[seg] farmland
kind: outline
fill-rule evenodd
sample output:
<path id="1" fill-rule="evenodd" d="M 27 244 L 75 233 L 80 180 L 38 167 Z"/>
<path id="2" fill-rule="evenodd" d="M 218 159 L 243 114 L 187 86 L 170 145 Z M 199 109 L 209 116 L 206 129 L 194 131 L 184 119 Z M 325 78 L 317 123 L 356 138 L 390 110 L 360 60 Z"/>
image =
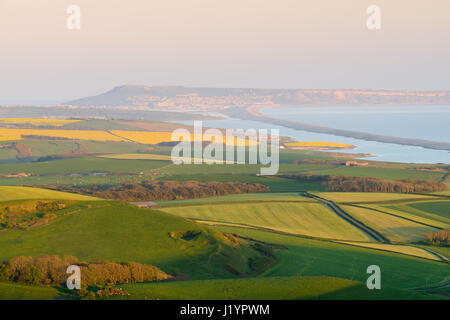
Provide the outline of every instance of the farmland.
<path id="1" fill-rule="evenodd" d="M 350 206 L 341 206 L 344 210 L 360 221 L 384 235 L 391 241 L 396 242 L 410 242 L 417 241 L 423 238 L 423 234 L 436 231 L 436 229 L 431 227 L 426 226 L 407 220 L 375 211 L 373 210 Z"/>
<path id="2" fill-rule="evenodd" d="M 348 159 L 328 153 L 308 150 L 281 149 L 279 175 L 259 176 L 262 165 L 227 164 L 175 165 L 170 158 L 172 148 L 158 143 L 170 141 L 170 132 L 177 124 L 152 121 L 112 120 L 32 119 L 0 120 L 0 279 L 3 265 L 15 257 L 75 256 L 85 263 L 108 261 L 112 263 L 138 263 L 157 267 L 174 278 L 171 282 L 115 283 L 114 288 L 123 290 L 131 295 L 104 297 L 95 291 L 107 287 L 89 288 L 90 296 L 101 299 L 445 299 L 448 294 L 438 288 L 449 284 L 448 245 L 431 243 L 423 235 L 450 228 L 448 191 L 412 193 L 382 192 L 330 192 L 330 186 L 316 178 L 330 175 L 340 177 L 368 177 L 402 182 L 413 181 L 429 184 L 447 181 L 448 168 L 443 165 L 418 165 L 370 161 L 363 167 L 344 165 Z M 0 280 L 0 299 L 80 299 L 62 287 L 31 285 Z M 382 271 L 383 290 L 366 290 L 367 265 L 379 265 Z M 152 208 L 138 208 L 134 202 L 148 203 Z M 199 187 L 199 183 L 209 183 L 208 193 Z M 332 201 L 344 214 L 331 207 L 327 201 Z M 198 194 L 188 193 L 199 188 Z"/>
<path id="3" fill-rule="evenodd" d="M 433 196 L 428 196 L 412 194 L 385 193 L 352 192 L 342 193 L 340 192 L 321 192 L 320 196 L 329 200 L 341 203 L 362 203 L 391 201 L 404 200 L 410 200 L 415 199 L 419 200 L 424 199 L 433 199 Z"/>
<path id="4" fill-rule="evenodd" d="M 49 126 L 60 127 L 64 126 L 68 124 L 79 122 L 81 120 L 74 120 L 58 119 L 36 118 L 0 118 L 0 124 L 27 124 L 39 127 L 40 126 Z"/>
<path id="5" fill-rule="evenodd" d="M 234 277 L 232 273 L 221 267 L 226 264 L 230 264 L 239 272 L 249 272 L 247 258 L 252 257 L 258 257 L 258 252 L 252 249 L 245 240 L 232 242 L 220 232 L 161 212 L 142 209 L 129 205 L 112 202 L 96 202 L 96 205 L 84 206 L 80 203 L 76 205 L 79 209 L 72 208 L 72 213 L 54 220 L 47 225 L 31 229 L 26 232 L 14 229 L 0 232 L 0 241 L 2 248 L 0 255 L 0 260 L 5 261 L 14 256 L 41 256 L 46 254 L 57 255 L 70 254 L 86 261 L 93 261 L 100 259 L 115 261 L 132 261 L 155 265 L 168 272 L 176 272 L 186 275 L 191 278 Z M 195 230 L 201 234 L 192 240 L 185 240 L 176 236 L 176 232 L 188 231 Z M 189 259 L 189 263 L 183 263 L 184 259 Z"/>
<path id="6" fill-rule="evenodd" d="M 63 298 L 70 299 L 70 295 L 63 296 L 57 288 L 41 286 L 33 286 L 17 284 L 10 283 L 0 282 L 0 300 L 48 300 L 59 299 Z"/>
<path id="7" fill-rule="evenodd" d="M 332 212 L 325 207 L 318 203 L 270 202 L 271 203 L 233 204 L 202 205 L 200 206 L 189 206 L 181 208 L 173 207 L 161 209 L 171 214 L 197 220 L 220 224 L 225 223 L 231 225 L 238 225 L 271 230 L 286 233 L 310 236 L 321 238 L 340 239 L 348 239 L 364 241 L 371 240 L 363 233 L 351 225 L 341 220 Z"/>
<path id="8" fill-rule="evenodd" d="M 136 299 L 167 299 L 171 300 L 184 299 L 184 297 L 189 296 L 193 299 L 206 300 L 212 299 L 217 300 L 237 300 L 241 299 L 264 300 L 282 299 L 286 300 L 309 299 L 339 299 L 340 295 L 344 296 L 351 296 L 362 299 L 386 299 L 394 297 L 399 297 L 413 299 L 425 299 L 428 297 L 417 293 L 410 293 L 406 291 L 398 290 L 386 290 L 381 293 L 375 292 L 369 293 L 362 284 L 355 281 L 330 277 L 276 277 L 249 279 L 229 280 L 210 280 L 190 281 L 166 283 L 140 284 L 128 285 L 122 286 L 126 291 L 131 293 L 131 298 Z"/>
<path id="9" fill-rule="evenodd" d="M 10 187 L 0 186 L 0 202 L 6 201 L 25 200 L 37 199 L 66 200 L 100 200 L 93 197 L 86 196 L 75 194 L 43 189 L 26 187 Z"/>

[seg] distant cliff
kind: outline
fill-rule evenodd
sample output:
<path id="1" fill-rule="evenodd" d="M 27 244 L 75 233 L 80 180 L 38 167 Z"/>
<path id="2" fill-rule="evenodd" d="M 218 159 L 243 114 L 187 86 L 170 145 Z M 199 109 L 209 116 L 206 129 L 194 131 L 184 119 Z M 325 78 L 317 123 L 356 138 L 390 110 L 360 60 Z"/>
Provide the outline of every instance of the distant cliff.
<path id="1" fill-rule="evenodd" d="M 120 86 L 100 95 L 83 98 L 65 103 L 66 105 L 81 106 L 146 106 L 161 109 L 175 109 L 190 108 L 201 109 L 237 107 L 262 104 L 269 105 L 338 105 L 342 106 L 353 105 L 400 105 L 404 104 L 419 105 L 437 105 L 450 104 L 450 91 L 400 91 L 378 90 L 360 90 L 356 89 L 342 90 L 283 89 L 221 88 L 194 88 L 178 86 Z"/>

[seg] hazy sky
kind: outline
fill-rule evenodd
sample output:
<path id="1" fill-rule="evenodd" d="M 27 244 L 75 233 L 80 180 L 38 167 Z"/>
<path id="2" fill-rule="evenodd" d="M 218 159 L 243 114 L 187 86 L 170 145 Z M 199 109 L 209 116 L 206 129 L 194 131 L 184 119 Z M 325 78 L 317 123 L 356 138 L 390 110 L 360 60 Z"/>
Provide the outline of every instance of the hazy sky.
<path id="1" fill-rule="evenodd" d="M 0 101 L 16 101 L 58 99 L 63 100 L 97 94 L 123 84 L 205 86 L 222 87 L 312 88 L 415 89 L 450 89 L 450 0 L 196 0 L 0 0 Z M 368 30 L 366 26 L 366 8 L 373 3 L 381 8 L 381 30 Z M 73 3 L 81 7 L 81 30 L 67 30 L 67 7 Z"/>

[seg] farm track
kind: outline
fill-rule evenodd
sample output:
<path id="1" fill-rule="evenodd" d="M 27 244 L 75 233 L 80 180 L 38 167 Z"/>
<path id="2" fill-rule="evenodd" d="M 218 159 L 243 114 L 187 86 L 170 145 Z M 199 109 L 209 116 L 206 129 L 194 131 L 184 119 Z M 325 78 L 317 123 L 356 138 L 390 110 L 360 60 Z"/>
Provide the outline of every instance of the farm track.
<path id="1" fill-rule="evenodd" d="M 447 262 L 448 264 L 450 261 L 445 255 L 444 257 L 444 255 L 434 251 L 427 248 L 420 247 L 420 249 L 424 250 L 438 257 L 443 261 Z"/>
<path id="2" fill-rule="evenodd" d="M 398 215 L 390 213 L 377 209 L 354 204 L 347 204 L 347 205 L 364 209 L 368 210 L 372 210 L 381 213 L 386 214 L 392 216 L 412 222 L 423 225 L 429 227 L 435 228 L 440 230 L 443 228 L 432 225 L 417 221 L 413 219 L 408 218 Z"/>
<path id="3" fill-rule="evenodd" d="M 337 215 L 364 232 L 370 236 L 374 239 L 379 242 L 386 243 L 390 243 L 390 241 L 381 234 L 363 223 L 356 219 L 336 205 L 333 201 L 328 200 L 306 192 L 304 192 L 303 195 L 310 198 L 314 199 L 325 204 L 334 211 Z"/>
<path id="4" fill-rule="evenodd" d="M 129 142 L 141 144 L 141 143 L 132 140 L 118 135 L 111 132 L 111 130 L 105 130 L 105 132 L 109 134 L 119 138 L 122 139 L 127 140 Z"/>
<path id="5" fill-rule="evenodd" d="M 359 248 L 364 248 L 384 252 L 394 253 L 411 257 L 417 257 L 435 262 L 444 262 L 449 263 L 449 259 L 441 254 L 425 248 L 419 248 L 428 252 L 441 260 L 436 260 L 425 257 L 416 256 L 406 253 L 377 248 L 360 246 L 353 244 L 342 242 L 343 240 L 327 238 L 318 237 L 292 233 L 271 229 L 271 228 L 255 226 L 247 224 L 230 223 L 225 221 L 211 220 L 206 220 L 194 218 L 186 218 L 199 223 L 204 223 L 208 225 L 216 226 L 235 227 L 235 228 L 250 229 L 264 232 L 268 232 L 281 235 L 294 237 L 306 239 L 311 239 L 321 241 L 333 242 L 338 244 L 351 246 Z M 244 237 L 233 233 L 234 236 L 252 241 L 261 242 L 266 244 L 270 244 L 269 243 L 252 239 L 254 238 Z M 356 243 L 365 241 L 353 241 Z"/>

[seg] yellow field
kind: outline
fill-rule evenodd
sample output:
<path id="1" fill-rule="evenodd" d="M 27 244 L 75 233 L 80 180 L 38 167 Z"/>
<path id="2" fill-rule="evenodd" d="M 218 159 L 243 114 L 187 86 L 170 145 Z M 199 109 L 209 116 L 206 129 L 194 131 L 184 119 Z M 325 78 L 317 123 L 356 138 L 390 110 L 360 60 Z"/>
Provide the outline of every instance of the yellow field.
<path id="1" fill-rule="evenodd" d="M 130 153 L 126 154 L 119 154 L 101 155 L 96 157 L 103 158 L 113 159 L 126 160 L 154 160 L 171 161 L 171 156 L 167 155 L 155 154 L 145 154 L 133 153 Z"/>
<path id="2" fill-rule="evenodd" d="M 111 141 L 131 141 L 144 144 L 157 144 L 163 142 L 172 142 L 172 132 L 155 132 L 135 131 L 111 130 L 111 133 L 99 130 L 86 130 L 36 129 L 22 129 L 0 128 L 0 141 L 13 141 L 22 140 L 24 136 L 43 136 L 55 138 L 61 138 L 77 140 Z M 191 141 L 214 141 L 214 136 L 208 135 L 191 135 Z M 255 145 L 256 141 L 247 140 L 236 138 L 235 144 L 238 146 L 249 145 Z M 226 139 L 224 139 L 224 143 L 226 144 Z"/>
<path id="3" fill-rule="evenodd" d="M 62 130 L 40 129 L 10 129 L 0 128 L 0 141 L 9 141 L 22 140 L 24 135 L 46 136 L 50 137 L 71 139 L 78 140 L 84 140 L 107 141 L 124 141 L 124 139 L 119 138 L 104 131 L 94 130 Z"/>
<path id="4" fill-rule="evenodd" d="M 350 148 L 354 146 L 350 144 L 338 143 L 329 142 L 313 141 L 304 141 L 302 142 L 298 142 L 286 143 L 286 146 L 291 147 L 323 147 L 342 148 Z"/>
<path id="5" fill-rule="evenodd" d="M 51 119 L 31 118 L 0 118 L 0 125 L 1 123 L 10 124 L 29 124 L 37 126 L 53 126 L 57 127 L 64 126 L 64 125 L 76 122 L 83 121 L 81 120 L 73 120 L 55 119 Z"/>
<path id="6" fill-rule="evenodd" d="M 341 243 L 349 244 L 362 247 L 388 251 L 393 252 L 414 256 L 425 258 L 438 261 L 442 261 L 438 256 L 431 253 L 423 249 L 415 247 L 404 245 L 392 245 L 388 244 L 368 243 L 360 242 L 338 241 Z"/>
<path id="7" fill-rule="evenodd" d="M 30 200 L 34 199 L 45 200 L 78 200 L 82 201 L 97 200 L 102 200 L 94 197 L 70 193 L 38 188 L 31 187 L 11 186 L 0 186 L 0 202 L 6 201 L 23 200 Z"/>
<path id="8" fill-rule="evenodd" d="M 172 141 L 172 132 L 155 132 L 133 131 L 115 130 L 111 130 L 112 133 L 123 138 L 137 142 L 145 144 L 157 144 L 161 142 L 168 142 Z M 190 137 L 191 141 L 214 141 L 214 136 L 205 134 L 201 135 L 197 135 L 191 134 Z M 253 145 L 257 142 L 236 138 L 236 142 L 233 142 L 238 146 L 249 145 Z M 223 143 L 227 145 L 227 142 L 224 136 Z"/>

